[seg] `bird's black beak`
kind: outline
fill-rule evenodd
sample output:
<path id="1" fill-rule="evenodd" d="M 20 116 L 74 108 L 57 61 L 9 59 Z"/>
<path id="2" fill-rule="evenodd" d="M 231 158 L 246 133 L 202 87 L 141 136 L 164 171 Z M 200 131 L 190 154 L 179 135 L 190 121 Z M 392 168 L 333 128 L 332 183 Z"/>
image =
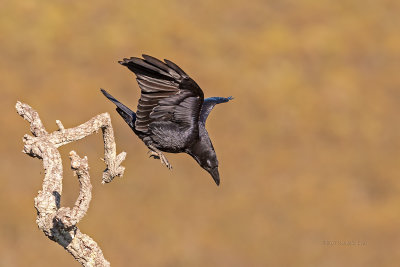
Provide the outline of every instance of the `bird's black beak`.
<path id="1" fill-rule="evenodd" d="M 218 187 L 220 183 L 219 171 L 218 173 L 218 167 L 214 167 L 216 168 L 211 169 L 209 172 L 217 185 Z"/>

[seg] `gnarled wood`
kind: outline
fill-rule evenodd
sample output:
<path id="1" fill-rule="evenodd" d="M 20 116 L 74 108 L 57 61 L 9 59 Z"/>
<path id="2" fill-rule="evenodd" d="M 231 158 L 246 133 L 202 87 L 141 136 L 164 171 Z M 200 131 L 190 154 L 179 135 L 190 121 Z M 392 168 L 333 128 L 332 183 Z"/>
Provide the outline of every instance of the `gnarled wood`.
<path id="1" fill-rule="evenodd" d="M 80 232 L 76 225 L 84 216 L 88 209 L 91 198 L 91 184 L 88 169 L 87 157 L 81 158 L 74 151 L 70 151 L 71 168 L 77 175 L 80 186 L 80 192 L 77 200 L 73 208 L 60 207 L 60 200 L 62 193 L 62 178 L 63 172 L 62 163 L 58 147 L 83 138 L 96 132 L 101 128 L 103 136 L 105 154 L 104 159 L 107 167 L 103 174 L 102 183 L 110 183 L 114 177 L 123 175 L 125 169 L 120 165 L 126 156 L 125 151 L 116 156 L 116 148 L 113 131 L 109 114 L 105 112 L 74 128 L 65 129 L 60 121 L 56 120 L 59 130 L 52 133 L 46 132 L 37 112 L 28 105 L 18 101 L 16 105 L 17 113 L 30 123 L 30 129 L 33 135 L 24 135 L 24 147 L 23 152 L 31 156 L 42 159 L 45 172 L 42 188 L 35 200 L 35 207 L 37 211 L 37 225 L 45 234 L 50 239 L 56 242 L 66 249 L 74 258 L 84 266 L 110 266 L 97 243 L 90 237 Z"/>

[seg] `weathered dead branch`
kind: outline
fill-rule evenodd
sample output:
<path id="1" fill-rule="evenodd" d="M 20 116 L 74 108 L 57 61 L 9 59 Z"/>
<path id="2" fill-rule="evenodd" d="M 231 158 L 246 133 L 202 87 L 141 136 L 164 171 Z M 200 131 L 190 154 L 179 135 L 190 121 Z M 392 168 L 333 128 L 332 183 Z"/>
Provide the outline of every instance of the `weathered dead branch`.
<path id="1" fill-rule="evenodd" d="M 114 177 L 123 175 L 125 169 L 120 165 L 126 156 L 125 151 L 116 156 L 116 148 L 113 131 L 109 114 L 105 113 L 96 116 L 84 123 L 74 128 L 66 129 L 58 119 L 56 122 L 60 130 L 50 133 L 46 132 L 37 112 L 28 105 L 18 101 L 16 105 L 17 113 L 30 123 L 30 129 L 33 135 L 24 135 L 24 147 L 23 152 L 31 156 L 42 159 L 45 172 L 42 189 L 35 199 L 35 207 L 37 211 L 37 224 L 47 237 L 61 245 L 79 262 L 84 266 L 110 266 L 109 262 L 105 259 L 101 250 L 97 243 L 88 236 L 80 232 L 76 225 L 85 215 L 91 199 L 91 184 L 88 169 L 87 157 L 81 158 L 74 151 L 70 151 L 71 168 L 77 175 L 80 186 L 80 192 L 77 200 L 73 208 L 60 207 L 60 200 L 62 193 L 62 163 L 58 147 L 83 138 L 96 132 L 101 129 L 103 134 L 104 148 L 104 161 L 107 167 L 103 174 L 102 183 L 110 183 Z"/>

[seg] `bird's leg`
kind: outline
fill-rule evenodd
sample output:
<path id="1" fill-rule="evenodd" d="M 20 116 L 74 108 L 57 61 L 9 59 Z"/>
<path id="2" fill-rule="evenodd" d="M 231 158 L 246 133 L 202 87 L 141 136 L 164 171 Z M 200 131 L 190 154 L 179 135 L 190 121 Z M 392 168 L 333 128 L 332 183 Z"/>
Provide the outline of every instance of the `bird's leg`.
<path id="1" fill-rule="evenodd" d="M 149 154 L 150 152 L 150 157 L 154 157 L 156 159 L 160 159 L 162 164 L 165 164 L 168 169 L 172 169 L 172 165 L 168 162 L 167 158 L 163 155 L 163 153 L 152 145 L 149 145 L 148 148 L 150 149 Z"/>

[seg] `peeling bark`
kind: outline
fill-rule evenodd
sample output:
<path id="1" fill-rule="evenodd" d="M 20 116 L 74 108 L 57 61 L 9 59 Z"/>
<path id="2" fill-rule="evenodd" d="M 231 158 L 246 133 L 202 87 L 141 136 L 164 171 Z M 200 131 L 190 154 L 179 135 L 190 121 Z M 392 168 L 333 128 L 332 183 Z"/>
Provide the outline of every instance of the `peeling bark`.
<path id="1" fill-rule="evenodd" d="M 73 208 L 60 207 L 60 200 L 62 193 L 62 183 L 63 171 L 61 159 L 58 147 L 83 138 L 96 132 L 101 129 L 103 134 L 104 148 L 104 161 L 107 167 L 103 173 L 102 183 L 110 183 L 114 177 L 123 175 L 125 169 L 120 165 L 126 156 L 125 151 L 116 156 L 116 148 L 113 131 L 109 114 L 105 113 L 96 116 L 84 123 L 74 128 L 66 129 L 58 119 L 56 122 L 60 130 L 50 133 L 46 132 L 37 112 L 28 105 L 18 101 L 16 105 L 17 113 L 30 123 L 30 129 L 33 136 L 25 134 L 23 139 L 24 145 L 23 153 L 42 159 L 45 172 L 42 188 L 35 200 L 35 207 L 37 211 L 37 217 L 36 222 L 40 230 L 42 230 L 48 238 L 58 243 L 66 250 L 79 262 L 84 266 L 110 266 L 97 243 L 91 238 L 81 232 L 76 225 L 85 215 L 88 209 L 91 198 L 91 192 L 92 186 L 90 182 L 89 169 L 87 157 L 81 158 L 74 151 L 70 152 L 71 167 L 78 177 L 80 188 L 79 195 Z"/>

